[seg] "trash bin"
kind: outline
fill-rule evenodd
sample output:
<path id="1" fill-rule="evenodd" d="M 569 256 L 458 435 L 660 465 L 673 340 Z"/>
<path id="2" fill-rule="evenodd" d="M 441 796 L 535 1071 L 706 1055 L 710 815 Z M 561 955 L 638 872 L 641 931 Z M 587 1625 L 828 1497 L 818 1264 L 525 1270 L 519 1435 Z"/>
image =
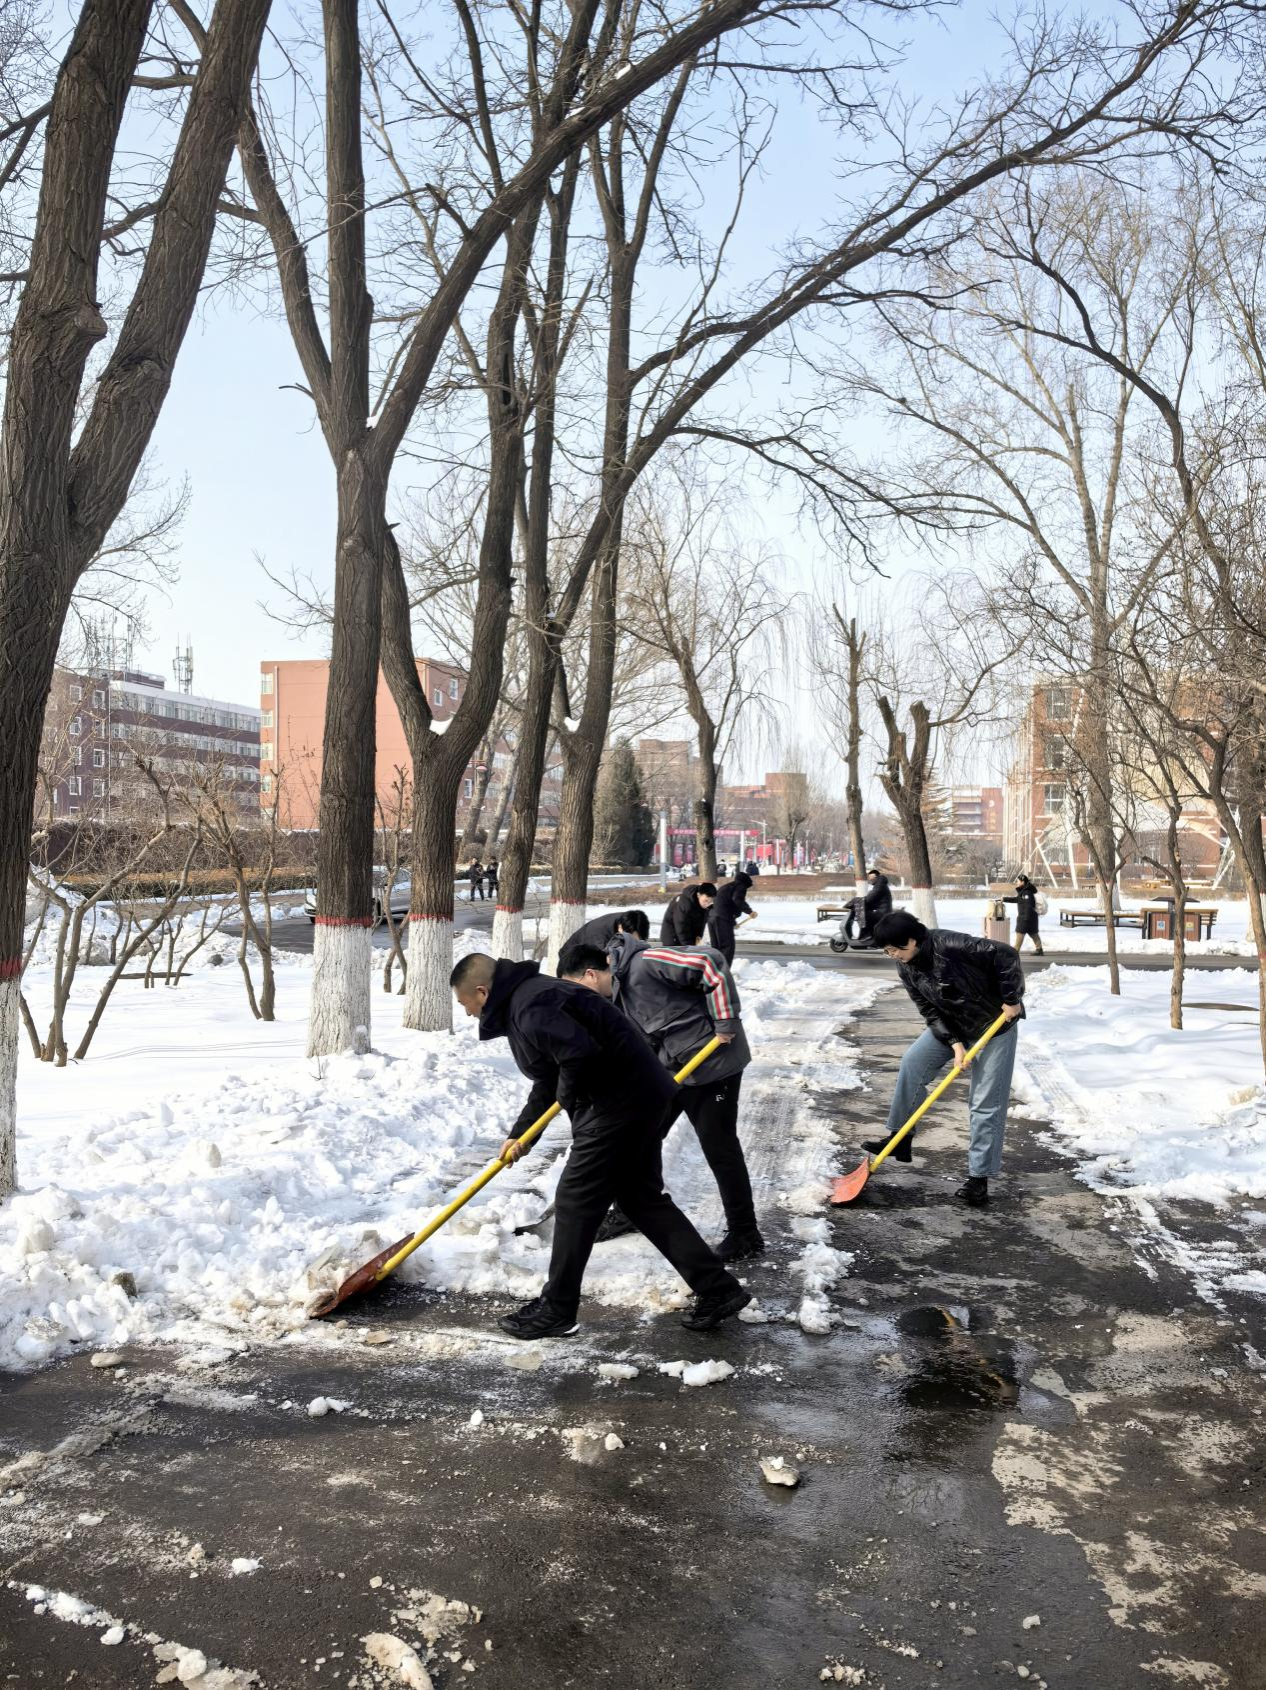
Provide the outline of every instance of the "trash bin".
<path id="1" fill-rule="evenodd" d="M 983 936 L 994 941 L 1011 944 L 1011 922 L 1007 912 L 1005 902 L 999 898 L 989 900 L 982 926 Z"/>

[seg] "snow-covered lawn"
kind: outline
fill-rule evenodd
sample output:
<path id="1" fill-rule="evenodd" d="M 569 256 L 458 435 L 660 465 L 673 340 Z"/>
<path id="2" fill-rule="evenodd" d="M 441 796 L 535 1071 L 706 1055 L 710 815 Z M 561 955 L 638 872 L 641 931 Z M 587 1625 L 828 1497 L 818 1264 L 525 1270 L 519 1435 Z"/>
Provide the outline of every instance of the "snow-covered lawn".
<path id="1" fill-rule="evenodd" d="M 454 1034 L 415 1034 L 400 1027 L 401 998 L 375 994 L 372 1053 L 317 1061 L 304 1057 L 309 968 L 297 962 L 278 970 L 278 1020 L 269 1026 L 252 1020 L 234 967 L 199 968 L 176 990 L 121 983 L 86 1062 L 60 1070 L 40 1064 L 24 1048 L 19 1070 L 19 1191 L 0 1212 L 0 1365 L 31 1365 L 72 1348 L 163 1338 L 233 1346 L 300 1330 L 312 1291 L 423 1222 L 430 1211 L 486 1164 L 518 1110 L 526 1088 L 501 1041 L 481 1046 L 465 1020 Z M 808 964 L 739 963 L 745 1018 L 765 1083 L 786 1100 L 778 1188 L 762 1194 L 796 1214 L 808 1321 L 821 1318 L 821 1291 L 848 1261 L 825 1248 L 823 1222 L 810 1218 L 829 1170 L 831 1132 L 813 1113 L 810 1086 L 859 1083 L 835 1029 L 880 986 L 821 974 Z M 548 1247 L 534 1232 L 515 1238 L 513 1226 L 538 1218 L 558 1176 L 567 1140 L 565 1125 L 556 1125 L 541 1146 L 417 1253 L 403 1273 L 433 1285 L 528 1296 L 540 1289 Z M 590 1295 L 651 1310 L 681 1303 L 684 1287 L 643 1240 L 603 1248 L 587 1286 Z M 669 1183 L 708 1231 L 715 1206 L 694 1135 L 679 1129 L 669 1142 Z M 84 968 L 77 981 L 76 1025 L 97 991 L 101 970 Z M 23 983 L 34 1000 L 47 997 L 47 983 L 34 968 Z M 459 950 L 473 949 L 479 935 L 461 935 Z M 794 1186 L 817 1180 L 811 1200 Z"/>
<path id="2" fill-rule="evenodd" d="M 1234 1196 L 1266 1197 L 1266 1099 L 1257 1015 L 1257 977 L 1248 970 L 1187 974 L 1183 1030 L 1169 1028 L 1169 973 L 1126 971 L 1120 997 L 1110 995 L 1106 968 L 1056 967 L 1029 979 L 1017 1070 L 1017 1098 L 1047 1116 L 1080 1160 L 1080 1175 L 1096 1189 L 1118 1193 L 1124 1189 L 1141 1198 L 1198 1199 L 1219 1204 Z M 1244 1007 L 1194 1008 L 1201 1002 Z"/>

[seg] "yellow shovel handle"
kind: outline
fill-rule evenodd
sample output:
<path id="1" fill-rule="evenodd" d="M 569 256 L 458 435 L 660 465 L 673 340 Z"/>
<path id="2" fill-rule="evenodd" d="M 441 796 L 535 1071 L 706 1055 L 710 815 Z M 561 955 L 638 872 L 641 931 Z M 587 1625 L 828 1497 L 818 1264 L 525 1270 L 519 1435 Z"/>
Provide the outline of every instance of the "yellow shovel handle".
<path id="1" fill-rule="evenodd" d="M 375 1277 L 376 1284 L 389 1276 L 410 1255 L 436 1232 L 502 1170 L 511 1164 L 498 1157 L 478 1177 L 382 1265 Z M 516 1140 L 521 1151 L 526 1150 L 562 1110 L 560 1104 L 556 1102 Z M 720 1037 L 714 1037 L 674 1076 L 675 1082 L 681 1084 L 720 1047 L 723 1041 Z"/>
<path id="2" fill-rule="evenodd" d="M 949 1073 L 941 1080 L 909 1118 L 871 1162 L 871 1172 L 875 1170 L 913 1129 L 922 1117 L 940 1097 L 963 1069 L 952 1067 Z M 985 1046 L 1008 1022 L 1008 1018 L 1002 1013 L 968 1052 L 964 1065 L 965 1069 Z"/>

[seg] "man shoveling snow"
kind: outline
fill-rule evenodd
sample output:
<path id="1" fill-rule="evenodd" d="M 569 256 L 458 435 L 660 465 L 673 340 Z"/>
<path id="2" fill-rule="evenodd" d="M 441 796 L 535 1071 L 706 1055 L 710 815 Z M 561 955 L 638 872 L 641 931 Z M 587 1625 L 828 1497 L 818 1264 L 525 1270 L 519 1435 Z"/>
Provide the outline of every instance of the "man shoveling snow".
<path id="1" fill-rule="evenodd" d="M 555 1227 L 549 1274 L 541 1295 L 499 1321 L 503 1331 L 523 1340 L 574 1334 L 583 1277 L 599 1226 L 613 1201 L 674 1266 L 695 1293 L 694 1305 L 681 1321 L 690 1330 L 707 1331 L 736 1314 L 752 1300 L 663 1188 L 660 1127 L 675 1093 L 673 1080 L 638 1027 L 600 996 L 575 983 L 543 976 L 535 962 L 513 963 L 476 952 L 459 961 L 450 978 L 455 996 L 468 1015 L 478 1019 L 480 1040 L 506 1037 L 518 1068 L 533 1084 L 517 1125 L 499 1153 L 503 1161 L 516 1161 L 523 1151 L 516 1139 L 556 1098 L 572 1119 L 573 1144 L 555 1195 Z"/>

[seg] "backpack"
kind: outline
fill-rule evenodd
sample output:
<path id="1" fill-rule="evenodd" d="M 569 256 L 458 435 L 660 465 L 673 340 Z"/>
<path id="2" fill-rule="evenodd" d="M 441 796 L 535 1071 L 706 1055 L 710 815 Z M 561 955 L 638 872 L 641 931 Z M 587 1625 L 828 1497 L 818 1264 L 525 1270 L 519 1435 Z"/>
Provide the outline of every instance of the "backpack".
<path id="1" fill-rule="evenodd" d="M 1043 917 L 1047 914 L 1049 906 L 1047 898 L 1044 893 L 1039 891 L 1036 896 L 1035 901 L 1035 908 L 1038 915 Z"/>

